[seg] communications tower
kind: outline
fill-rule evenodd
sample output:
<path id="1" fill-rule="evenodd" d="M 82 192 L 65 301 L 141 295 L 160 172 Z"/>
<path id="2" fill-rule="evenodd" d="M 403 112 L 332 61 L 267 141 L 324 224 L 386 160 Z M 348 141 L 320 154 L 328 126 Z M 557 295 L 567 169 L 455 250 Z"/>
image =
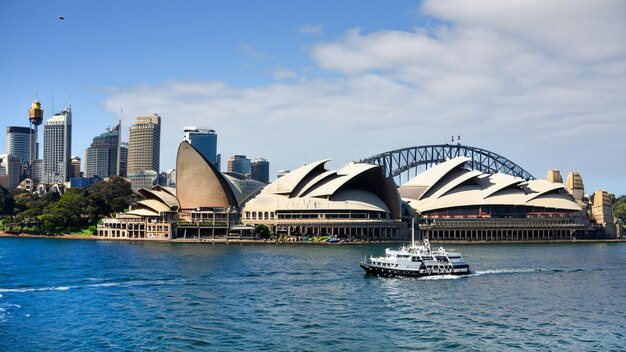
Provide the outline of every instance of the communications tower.
<path id="1" fill-rule="evenodd" d="M 29 166 L 32 166 L 33 162 L 37 157 L 38 151 L 38 126 L 41 125 L 43 118 L 43 114 L 44 112 L 39 101 L 35 99 L 28 110 L 29 114 L 29 118 L 31 130 L 34 130 L 34 138 L 30 137 L 29 163 Z M 33 143 L 33 138 L 34 140 L 34 146 Z"/>

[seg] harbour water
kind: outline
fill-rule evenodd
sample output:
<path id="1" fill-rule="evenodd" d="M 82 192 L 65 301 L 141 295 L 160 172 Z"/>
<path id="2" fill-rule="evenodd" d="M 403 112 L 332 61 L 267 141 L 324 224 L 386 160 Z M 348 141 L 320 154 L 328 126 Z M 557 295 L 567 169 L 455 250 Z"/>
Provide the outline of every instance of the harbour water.
<path id="1" fill-rule="evenodd" d="M 358 350 L 497 350 L 501 349 L 560 350 L 624 350 L 626 339 L 626 249 L 625 243 L 456 245 L 448 247 L 461 251 L 475 274 L 466 277 L 400 278 L 380 278 L 365 275 L 358 264 L 365 255 L 382 253 L 389 244 L 353 245 L 231 245 L 114 242 L 0 238 L 0 351 L 81 350 Z"/>

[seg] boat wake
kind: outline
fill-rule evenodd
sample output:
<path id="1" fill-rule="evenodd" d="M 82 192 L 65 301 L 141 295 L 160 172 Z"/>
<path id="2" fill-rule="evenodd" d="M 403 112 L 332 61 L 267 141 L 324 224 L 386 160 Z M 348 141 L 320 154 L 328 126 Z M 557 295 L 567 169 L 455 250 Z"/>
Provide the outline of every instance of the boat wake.
<path id="1" fill-rule="evenodd" d="M 538 269 L 533 268 L 529 269 L 499 269 L 483 270 L 472 272 L 471 276 L 478 276 L 492 274 L 503 274 L 522 273 L 526 273 L 537 272 L 546 271 L 543 269 Z"/>
<path id="2" fill-rule="evenodd" d="M 97 283 L 82 285 L 52 286 L 48 287 L 33 287 L 11 288 L 0 288 L 0 297 L 2 297 L 2 293 L 24 293 L 31 292 L 54 291 L 65 291 L 73 289 L 83 289 L 107 287 L 125 286 L 148 285 L 163 285 L 168 283 L 164 280 L 160 280 L 144 281 L 138 280 L 136 281 L 110 282 Z"/>

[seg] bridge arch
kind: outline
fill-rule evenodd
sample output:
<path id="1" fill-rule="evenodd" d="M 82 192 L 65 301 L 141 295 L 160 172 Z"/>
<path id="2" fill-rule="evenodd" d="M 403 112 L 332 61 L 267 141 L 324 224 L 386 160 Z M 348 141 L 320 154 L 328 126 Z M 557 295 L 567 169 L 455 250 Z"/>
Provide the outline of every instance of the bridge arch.
<path id="1" fill-rule="evenodd" d="M 453 158 L 460 156 L 464 156 L 469 157 L 468 166 L 473 169 L 488 173 L 494 173 L 501 172 L 528 180 L 536 179 L 535 177 L 521 167 L 505 157 L 493 152 L 480 148 L 462 145 L 440 144 L 442 145 L 434 145 L 416 146 L 385 152 L 360 160 L 359 162 L 379 165 L 383 166 L 384 170 L 386 176 L 399 177 L 401 182 L 402 174 L 406 172 L 408 177 L 410 170 L 415 169 L 416 174 L 418 168 L 423 166 L 427 168 Z"/>

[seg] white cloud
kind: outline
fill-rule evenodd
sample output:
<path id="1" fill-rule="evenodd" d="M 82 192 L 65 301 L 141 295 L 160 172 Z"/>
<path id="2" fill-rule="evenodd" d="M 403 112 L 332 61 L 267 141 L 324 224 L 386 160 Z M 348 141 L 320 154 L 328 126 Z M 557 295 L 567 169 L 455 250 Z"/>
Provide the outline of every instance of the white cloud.
<path id="1" fill-rule="evenodd" d="M 626 150 L 623 132 L 626 128 L 626 41 L 615 34 L 626 22 L 616 20 L 625 16 L 623 2 L 570 2 L 554 4 L 543 1 L 513 2 L 498 1 L 473 3 L 436 0 L 425 3 L 422 12 L 449 22 L 439 27 L 409 32 L 384 30 L 368 33 L 352 29 L 338 40 L 319 43 L 312 48 L 311 55 L 321 69 L 335 74 L 336 78 L 311 78 L 247 88 L 234 88 L 220 82 L 193 82 L 171 81 L 157 85 L 113 89 L 106 102 L 107 110 L 116 113 L 121 106 L 130 114 L 160 113 L 164 122 L 162 155 L 164 167 L 172 167 L 183 124 L 205 126 L 218 130 L 220 151 L 225 157 L 236 153 L 269 158 L 273 170 L 296 167 L 302 163 L 331 156 L 341 163 L 389 150 L 416 145 L 436 144 L 461 132 L 463 142 L 503 154 L 541 178 L 549 167 L 580 171 L 591 191 L 604 186 L 617 193 L 626 193 L 626 166 L 614 159 L 616 151 Z M 594 179 L 617 179 L 621 179 L 621 189 L 610 189 L 610 185 L 594 184 Z M 277 79 L 294 79 L 295 71 L 279 70 L 274 74 Z"/>
<path id="2" fill-rule="evenodd" d="M 296 78 L 296 72 L 292 70 L 284 69 L 279 69 L 275 71 L 274 71 L 273 75 L 275 80 L 288 80 Z"/>
<path id="3" fill-rule="evenodd" d="M 318 35 L 322 33 L 323 31 L 323 27 L 320 23 L 316 25 L 304 25 L 297 28 L 297 31 L 301 33 Z"/>

